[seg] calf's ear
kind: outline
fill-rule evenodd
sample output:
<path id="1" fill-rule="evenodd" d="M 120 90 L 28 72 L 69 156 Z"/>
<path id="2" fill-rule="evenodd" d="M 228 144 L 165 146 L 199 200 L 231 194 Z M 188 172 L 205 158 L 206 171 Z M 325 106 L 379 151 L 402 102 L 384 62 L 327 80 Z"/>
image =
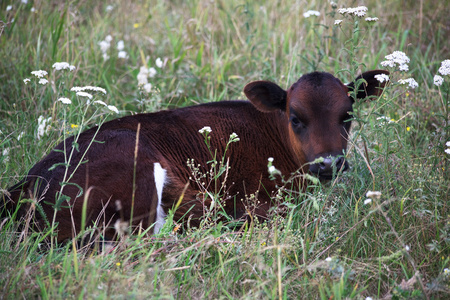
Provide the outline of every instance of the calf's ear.
<path id="1" fill-rule="evenodd" d="M 388 81 L 381 83 L 374 77 L 377 75 L 383 74 L 387 75 L 391 74 L 385 70 L 373 70 L 369 71 L 363 73 L 356 78 L 354 82 L 347 84 L 351 95 L 353 90 L 355 89 L 355 83 L 361 82 L 358 87 L 358 90 L 356 95 L 356 99 L 363 99 L 369 96 L 380 96 L 384 88 Z M 349 97 L 353 98 L 352 96 Z"/>
<path id="2" fill-rule="evenodd" d="M 287 92 L 280 87 L 276 84 L 268 81 L 256 81 L 250 83 L 245 86 L 244 91 L 246 96 L 252 103 L 257 109 L 263 112 L 269 112 L 274 111 L 279 109 L 285 111 L 286 109 L 286 104 Z"/>

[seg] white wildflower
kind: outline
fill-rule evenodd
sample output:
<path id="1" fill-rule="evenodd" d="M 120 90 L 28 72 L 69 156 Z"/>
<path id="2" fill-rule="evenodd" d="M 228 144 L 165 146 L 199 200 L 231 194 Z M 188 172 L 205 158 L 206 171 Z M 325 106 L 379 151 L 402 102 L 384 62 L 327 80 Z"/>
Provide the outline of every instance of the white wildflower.
<path id="1" fill-rule="evenodd" d="M 109 5 L 105 8 L 106 12 L 109 12 L 113 10 L 114 6 L 113 5 Z"/>
<path id="2" fill-rule="evenodd" d="M 75 68 L 75 66 L 68 64 L 70 63 L 64 62 L 55 62 L 52 67 L 56 70 L 62 70 L 67 69 L 71 71 L 73 71 Z"/>
<path id="3" fill-rule="evenodd" d="M 269 157 L 268 160 L 269 162 L 273 162 L 274 160 L 274 158 L 273 157 Z"/>
<path id="4" fill-rule="evenodd" d="M 442 60 L 441 66 L 438 71 L 441 75 L 450 75 L 450 59 L 448 59 L 443 61 Z"/>
<path id="5" fill-rule="evenodd" d="M 365 300 L 373 300 L 372 297 L 366 297 Z"/>
<path id="6" fill-rule="evenodd" d="M 106 106 L 108 105 L 104 102 L 100 100 L 97 100 L 92 103 L 97 104 L 99 104 L 105 106 Z"/>
<path id="7" fill-rule="evenodd" d="M 38 83 L 42 85 L 46 85 L 48 82 L 48 80 L 44 78 L 41 78 Z"/>
<path id="8" fill-rule="evenodd" d="M 148 83 L 148 77 L 149 73 L 148 69 L 144 66 L 141 66 L 138 75 L 137 74 L 138 85 L 144 85 Z"/>
<path id="9" fill-rule="evenodd" d="M 108 54 L 105 52 L 102 54 L 102 56 L 104 60 L 105 61 L 109 59 L 110 58 Z"/>
<path id="10" fill-rule="evenodd" d="M 51 127 L 49 123 L 50 123 L 52 119 L 51 117 L 45 118 L 43 117 L 45 116 L 40 115 L 38 119 L 38 127 L 37 131 L 36 138 L 39 139 L 48 133 Z"/>
<path id="11" fill-rule="evenodd" d="M 389 80 L 389 76 L 385 74 L 378 74 L 374 76 L 376 80 L 377 79 L 380 83 L 382 83 L 386 81 L 387 83 Z"/>
<path id="12" fill-rule="evenodd" d="M 119 112 L 119 111 L 115 106 L 111 105 L 107 105 L 107 108 L 112 111 L 118 114 Z"/>
<path id="13" fill-rule="evenodd" d="M 10 150 L 9 148 L 5 148 L 2 152 L 2 155 L 4 159 L 4 163 L 5 162 L 9 161 L 9 159 L 8 155 Z"/>
<path id="14" fill-rule="evenodd" d="M 103 92 L 101 93 L 105 94 L 107 93 L 105 89 L 100 87 L 90 86 L 84 86 L 82 87 L 73 87 L 72 86 L 71 91 L 75 92 L 86 91 L 86 90 L 98 92 Z"/>
<path id="15" fill-rule="evenodd" d="M 31 81 L 30 80 L 29 78 L 25 78 L 24 80 L 23 78 L 23 82 L 26 84 Z"/>
<path id="16" fill-rule="evenodd" d="M 401 79 L 397 82 L 401 84 L 408 84 L 410 88 L 411 88 L 415 89 L 414 88 L 418 87 L 418 83 L 412 78 L 409 78 L 405 79 Z"/>
<path id="17" fill-rule="evenodd" d="M 236 142 L 240 140 L 240 139 L 236 133 L 234 131 L 230 136 L 230 142 Z"/>
<path id="18" fill-rule="evenodd" d="M 69 98 L 63 97 L 60 98 L 56 101 L 62 102 L 64 104 L 71 104 L 72 102 Z"/>
<path id="19" fill-rule="evenodd" d="M 40 70 L 36 71 L 33 71 L 30 73 L 38 78 L 42 78 L 42 77 L 47 75 L 48 73 L 44 70 Z"/>
<path id="20" fill-rule="evenodd" d="M 148 83 L 145 84 L 141 87 L 147 92 L 145 93 L 150 93 L 152 89 L 152 84 Z"/>
<path id="21" fill-rule="evenodd" d="M 17 139 L 18 141 L 24 136 L 25 132 L 21 132 L 18 136 Z"/>
<path id="22" fill-rule="evenodd" d="M 157 74 L 157 72 L 155 68 L 152 67 L 148 69 L 148 77 L 152 78 L 153 77 Z"/>
<path id="23" fill-rule="evenodd" d="M 110 43 L 106 41 L 101 41 L 97 44 L 99 45 L 101 50 L 103 53 L 107 52 L 110 47 Z"/>
<path id="24" fill-rule="evenodd" d="M 385 67 L 387 66 L 390 67 L 395 67 L 395 65 L 398 65 L 401 71 L 406 71 L 409 69 L 407 64 L 411 61 L 409 58 L 404 52 L 400 51 L 394 51 L 394 52 L 386 56 L 385 55 L 386 61 L 381 62 L 381 65 Z"/>
<path id="25" fill-rule="evenodd" d="M 448 148 L 444 150 L 445 152 L 446 153 L 450 155 L 450 148 Z"/>
<path id="26" fill-rule="evenodd" d="M 439 75 L 435 75 L 434 78 L 434 85 L 439 86 L 441 86 L 442 85 L 444 80 L 443 77 L 442 77 Z"/>
<path id="27" fill-rule="evenodd" d="M 203 127 L 203 128 L 199 130 L 199 133 L 203 134 L 206 133 L 211 133 L 212 131 L 211 127 L 207 126 Z"/>
<path id="28" fill-rule="evenodd" d="M 364 200 L 363 204 L 366 205 L 371 203 L 372 201 L 373 200 L 369 198 L 365 200 Z"/>
<path id="29" fill-rule="evenodd" d="M 275 165 L 274 167 L 273 165 L 268 167 L 268 172 L 271 174 L 275 173 L 276 171 Z"/>
<path id="30" fill-rule="evenodd" d="M 105 39 L 106 42 L 110 43 L 113 39 L 111 35 L 107 35 Z"/>
<path id="31" fill-rule="evenodd" d="M 405 245 L 405 250 L 409 252 L 410 251 L 410 247 L 407 245 Z"/>
<path id="32" fill-rule="evenodd" d="M 162 59 L 158 57 L 155 62 L 155 64 L 158 68 L 162 68 L 164 63 L 163 63 Z"/>
<path id="33" fill-rule="evenodd" d="M 395 63 L 394 61 L 386 60 L 388 61 L 384 61 L 380 63 L 382 66 L 387 67 L 391 67 L 391 68 L 395 67 Z"/>
<path id="34" fill-rule="evenodd" d="M 339 13 L 343 15 L 349 14 L 347 15 L 353 15 L 358 17 L 362 17 L 365 16 L 368 9 L 367 7 L 363 6 L 357 6 L 359 7 L 349 8 L 342 8 L 338 10 Z"/>
<path id="35" fill-rule="evenodd" d="M 343 20 L 335 20 L 334 23 L 334 25 L 340 25 L 341 24 Z"/>
<path id="36" fill-rule="evenodd" d="M 406 64 L 403 64 L 399 65 L 399 70 L 403 72 L 407 72 L 409 70 L 409 66 Z"/>
<path id="37" fill-rule="evenodd" d="M 308 10 L 307 12 L 303 13 L 303 15 L 305 18 L 309 18 L 311 16 L 320 16 L 320 12 L 315 10 Z"/>
<path id="38" fill-rule="evenodd" d="M 124 49 L 124 42 L 125 41 L 121 40 L 117 43 L 117 50 L 121 51 L 122 50 Z"/>
<path id="39" fill-rule="evenodd" d="M 381 120 L 388 123 L 393 123 L 394 120 L 389 118 L 390 117 L 383 116 L 381 116 L 377 118 L 377 120 Z"/>
<path id="40" fill-rule="evenodd" d="M 118 54 L 118 58 L 127 59 L 128 59 L 128 55 L 126 51 L 119 51 Z"/>
<path id="41" fill-rule="evenodd" d="M 12 10 L 12 5 L 8 5 L 6 8 L 6 11 L 8 11 Z"/>
<path id="42" fill-rule="evenodd" d="M 28 3 L 28 0 L 21 0 L 21 3 L 26 4 Z"/>
<path id="43" fill-rule="evenodd" d="M 450 147 L 450 141 L 447 141 L 446 144 L 447 147 Z"/>
<path id="44" fill-rule="evenodd" d="M 36 11 L 34 7 L 33 6 L 30 10 L 30 12 L 35 12 Z"/>
<path id="45" fill-rule="evenodd" d="M 325 261 L 330 262 L 332 261 L 332 258 L 331 257 L 327 257 L 325 260 Z"/>
<path id="46" fill-rule="evenodd" d="M 450 274 L 450 269 L 449 268 L 445 268 L 443 271 L 444 276 L 449 276 Z"/>
<path id="47" fill-rule="evenodd" d="M 369 191 L 366 193 L 366 197 L 368 198 L 375 199 L 379 199 L 381 196 L 382 195 L 381 192 L 377 191 Z"/>
<path id="48" fill-rule="evenodd" d="M 370 22 L 376 22 L 380 19 L 376 17 L 367 17 L 366 19 L 365 17 L 365 21 Z"/>
<path id="49" fill-rule="evenodd" d="M 76 95 L 82 97 L 86 97 L 90 99 L 94 98 L 93 97 L 93 95 L 89 93 L 81 91 L 80 91 L 76 93 Z"/>

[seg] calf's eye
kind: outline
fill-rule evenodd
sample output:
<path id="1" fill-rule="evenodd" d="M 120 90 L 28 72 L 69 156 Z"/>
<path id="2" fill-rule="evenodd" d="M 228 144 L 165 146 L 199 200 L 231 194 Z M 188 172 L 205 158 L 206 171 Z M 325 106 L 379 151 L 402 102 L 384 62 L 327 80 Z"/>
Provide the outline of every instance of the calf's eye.
<path id="1" fill-rule="evenodd" d="M 290 121 L 294 130 L 300 130 L 306 128 L 306 125 L 298 118 L 294 116 L 293 115 L 290 119 Z"/>

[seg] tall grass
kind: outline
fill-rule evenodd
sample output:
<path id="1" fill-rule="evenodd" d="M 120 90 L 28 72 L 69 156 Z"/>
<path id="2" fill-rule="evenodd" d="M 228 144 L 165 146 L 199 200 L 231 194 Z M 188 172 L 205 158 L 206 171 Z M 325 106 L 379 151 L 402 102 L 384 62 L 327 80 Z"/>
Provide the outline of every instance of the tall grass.
<path id="1" fill-rule="evenodd" d="M 4 190 L 19 180 L 41 158 L 66 136 L 73 135 L 90 126 L 118 116 L 229 99 L 243 99 L 242 87 L 251 80 L 267 79 L 287 87 L 305 73 L 317 70 L 329 71 L 349 83 L 359 71 L 380 68 L 385 56 L 396 50 L 404 51 L 411 59 L 408 72 L 392 72 L 390 85 L 379 101 L 355 103 L 355 120 L 348 151 L 351 169 L 334 180 L 303 192 L 280 193 L 282 206 L 274 210 L 272 221 L 243 228 L 237 233 L 221 223 L 208 222 L 201 228 L 191 228 L 180 234 L 170 218 L 160 235 L 150 237 L 144 233 L 123 236 L 116 242 L 80 248 L 77 244 L 49 245 L 45 242 L 49 232 L 37 232 L 27 227 L 27 221 L 4 220 L 0 225 L 0 289 L 3 298 L 305 298 L 445 298 L 449 296 L 450 286 L 449 155 L 444 152 L 449 136 L 449 75 L 440 88 L 432 83 L 442 60 L 450 59 L 448 5 L 445 1 L 367 1 L 368 16 L 380 19 L 372 25 L 360 18 L 347 18 L 338 26 L 333 25 L 336 19 L 343 19 L 337 8 L 357 6 L 354 1 L 338 1 L 335 8 L 329 1 L 205 1 L 122 1 L 27 1 L 3 1 L 0 5 L 0 142 L 0 188 Z M 118 115 L 102 105 L 86 105 L 86 99 L 70 91 L 73 86 L 102 86 L 108 94 L 98 93 L 92 101 L 101 100 L 120 109 Z M 142 66 L 156 69 L 155 76 L 146 78 L 152 86 L 149 91 L 139 87 L 137 77 Z M 395 83 L 411 76 L 420 84 L 415 90 Z M 75 66 L 76 70 L 54 70 L 51 65 L 62 60 Z M 31 71 L 46 70 L 48 83 L 43 86 Z M 99 44 L 109 35 L 111 39 L 106 60 Z M 123 39 L 127 58 L 118 58 L 117 42 Z M 37 137 L 39 116 L 49 120 L 49 126 L 42 126 L 43 135 Z M 367 191 L 380 191 L 382 196 L 365 202 Z M 310 9 L 319 10 L 321 16 L 304 18 L 303 13 Z M 57 101 L 61 97 L 72 99 L 70 106 Z M 157 58 L 166 63 L 158 68 Z"/>

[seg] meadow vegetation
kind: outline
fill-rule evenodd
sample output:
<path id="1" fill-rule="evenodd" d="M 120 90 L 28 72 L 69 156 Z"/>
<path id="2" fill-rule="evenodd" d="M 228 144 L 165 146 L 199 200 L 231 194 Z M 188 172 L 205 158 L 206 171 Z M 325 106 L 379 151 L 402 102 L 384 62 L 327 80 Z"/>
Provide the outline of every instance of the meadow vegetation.
<path id="1" fill-rule="evenodd" d="M 242 91 L 245 84 L 255 80 L 271 80 L 287 88 L 303 74 L 317 70 L 330 72 L 348 83 L 360 72 L 372 69 L 387 69 L 391 72 L 389 85 L 379 100 L 356 103 L 352 133 L 347 154 L 351 169 L 328 182 L 311 181 L 312 188 L 305 191 L 283 191 L 277 196 L 283 205 L 273 210 L 270 222 L 248 224 L 237 231 L 225 222 L 214 222 L 217 212 L 210 210 L 200 228 L 189 228 L 182 233 L 170 218 L 159 235 L 153 236 L 140 232 L 120 232 L 117 241 L 90 245 L 47 243 L 54 231 L 37 232 L 28 226 L 28 220 L 3 219 L 0 224 L 0 297 L 7 299 L 31 298 L 54 299 L 65 298 L 188 299 L 192 298 L 249 299 L 370 299 L 446 298 L 450 296 L 450 114 L 450 76 L 442 62 L 450 59 L 450 23 L 447 1 L 328 1 L 324 0 L 262 1 L 227 0 L 115 1 L 2 1 L 0 5 L 0 186 L 1 193 L 25 175 L 28 170 L 64 138 L 115 117 L 229 99 L 245 99 Z M 386 67 L 387 55 L 400 50 L 409 58 L 408 70 L 399 71 L 401 64 Z M 368 7 L 365 17 L 343 14 L 337 10 L 361 5 Z M 443 76 L 443 85 L 435 85 L 435 75 Z M 413 77 L 417 88 L 401 81 Z M 87 86 L 103 88 L 74 89 Z M 207 176 L 198 180 L 215 180 Z M 366 17 L 379 18 L 369 22 Z M 319 11 L 305 15 L 308 10 Z"/>

